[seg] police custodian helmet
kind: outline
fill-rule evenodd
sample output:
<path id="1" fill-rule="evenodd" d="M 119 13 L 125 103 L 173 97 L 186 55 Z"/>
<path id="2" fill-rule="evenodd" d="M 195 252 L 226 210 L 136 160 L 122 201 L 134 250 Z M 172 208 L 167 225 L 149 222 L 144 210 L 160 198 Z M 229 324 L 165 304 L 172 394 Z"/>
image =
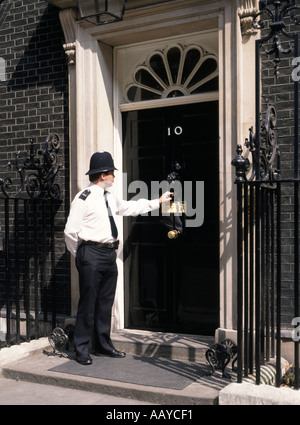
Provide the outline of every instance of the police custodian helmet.
<path id="1" fill-rule="evenodd" d="M 95 153 L 91 156 L 90 163 L 90 168 L 86 175 L 96 174 L 97 173 L 106 172 L 112 170 L 117 170 L 117 168 L 115 168 L 113 159 L 110 153 L 104 151 L 100 151 Z"/>

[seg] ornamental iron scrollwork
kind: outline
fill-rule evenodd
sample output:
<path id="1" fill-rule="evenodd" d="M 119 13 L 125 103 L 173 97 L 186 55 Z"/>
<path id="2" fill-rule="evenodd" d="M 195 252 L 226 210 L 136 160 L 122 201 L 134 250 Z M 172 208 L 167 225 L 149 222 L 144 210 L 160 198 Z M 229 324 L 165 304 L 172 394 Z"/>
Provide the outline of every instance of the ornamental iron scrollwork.
<path id="1" fill-rule="evenodd" d="M 290 43 L 287 48 L 284 48 L 282 43 L 281 36 L 282 35 L 289 39 L 293 38 L 293 35 L 288 34 L 285 29 L 286 27 L 285 20 L 287 17 L 292 24 L 300 24 L 300 19 L 295 15 L 300 9 L 295 0 L 285 0 L 281 1 L 277 0 L 263 0 L 259 2 L 260 13 L 259 11 L 253 18 L 253 28 L 257 30 L 261 30 L 266 28 L 266 25 L 262 18 L 266 20 L 270 20 L 269 27 L 269 32 L 266 36 L 259 40 L 259 44 L 262 45 L 272 39 L 272 44 L 270 48 L 266 48 L 265 51 L 268 55 L 274 55 L 274 73 L 276 77 L 279 75 L 278 68 L 281 54 L 286 54 L 290 53 L 292 49 Z M 269 6 L 274 6 L 273 9 Z"/>
<path id="2" fill-rule="evenodd" d="M 276 132 L 275 128 L 276 128 L 277 117 L 276 112 L 274 106 L 269 106 L 266 114 L 265 121 L 261 127 L 260 136 L 260 178 L 265 181 L 272 181 L 278 179 L 278 174 L 279 170 L 277 166 L 278 150 L 278 146 Z"/>
<path id="3" fill-rule="evenodd" d="M 211 372 L 207 374 L 214 376 L 216 369 L 221 369 L 222 377 L 226 378 L 231 379 L 231 375 L 224 371 L 232 359 L 232 371 L 236 370 L 235 369 L 235 364 L 237 361 L 237 345 L 232 339 L 228 338 L 219 343 L 213 344 L 205 353 L 206 358 L 211 368 Z"/>
<path id="4" fill-rule="evenodd" d="M 64 329 L 57 327 L 53 329 L 48 337 L 48 340 L 53 350 L 52 352 L 43 351 L 45 355 L 46 354 L 49 356 L 53 356 L 57 355 L 61 357 L 68 357 L 68 355 L 65 351 L 69 350 L 69 344 L 73 342 L 74 332 L 75 327 L 70 324 Z"/>
<path id="5" fill-rule="evenodd" d="M 236 181 L 247 181 L 260 180 L 270 187 L 275 186 L 276 183 L 280 178 L 279 156 L 280 156 L 276 133 L 276 124 L 277 116 L 275 107 L 271 105 L 267 110 L 265 119 L 260 128 L 260 139 L 259 148 L 257 145 L 257 139 L 253 131 L 253 126 L 249 130 L 249 137 L 245 141 L 245 145 L 252 157 L 252 161 L 242 155 L 243 151 L 241 144 L 237 146 L 237 155 L 232 162 L 232 164 L 236 169 Z M 251 173 L 247 174 L 251 170 Z"/>
<path id="6" fill-rule="evenodd" d="M 15 185 L 10 177 L 0 178 L 0 184 L 3 194 L 8 198 L 15 198 L 19 196 L 24 189 L 30 198 L 35 198 L 48 197 L 54 199 L 60 199 L 60 190 L 59 185 L 54 182 L 57 174 L 62 165 L 58 161 L 58 153 L 60 146 L 59 135 L 52 133 L 47 136 L 42 149 L 38 150 L 37 153 L 40 157 L 36 157 L 33 138 L 30 138 L 29 156 L 22 160 L 20 158 L 21 151 L 16 152 L 15 159 L 11 160 L 7 163 L 7 168 L 18 173 L 19 181 Z"/>

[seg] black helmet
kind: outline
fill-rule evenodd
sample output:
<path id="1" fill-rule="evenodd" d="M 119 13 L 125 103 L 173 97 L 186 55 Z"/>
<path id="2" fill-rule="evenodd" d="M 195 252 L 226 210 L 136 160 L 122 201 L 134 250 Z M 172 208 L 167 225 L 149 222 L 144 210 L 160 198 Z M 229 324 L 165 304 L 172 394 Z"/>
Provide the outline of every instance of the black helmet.
<path id="1" fill-rule="evenodd" d="M 108 152 L 100 151 L 95 153 L 91 156 L 90 163 L 90 168 L 86 175 L 96 174 L 97 173 L 106 172 L 112 170 L 117 170 L 114 165 L 113 159 L 110 153 Z"/>

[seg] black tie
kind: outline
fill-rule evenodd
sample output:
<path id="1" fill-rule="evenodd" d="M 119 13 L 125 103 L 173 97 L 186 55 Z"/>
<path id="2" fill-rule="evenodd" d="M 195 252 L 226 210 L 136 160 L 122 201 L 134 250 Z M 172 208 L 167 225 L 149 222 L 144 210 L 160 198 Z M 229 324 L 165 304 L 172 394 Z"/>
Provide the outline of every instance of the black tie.
<path id="1" fill-rule="evenodd" d="M 108 192 L 105 189 L 104 194 L 105 200 L 108 212 L 111 228 L 112 235 L 116 240 L 118 236 L 118 232 L 112 213 L 110 207 L 108 203 L 107 196 L 106 196 Z"/>

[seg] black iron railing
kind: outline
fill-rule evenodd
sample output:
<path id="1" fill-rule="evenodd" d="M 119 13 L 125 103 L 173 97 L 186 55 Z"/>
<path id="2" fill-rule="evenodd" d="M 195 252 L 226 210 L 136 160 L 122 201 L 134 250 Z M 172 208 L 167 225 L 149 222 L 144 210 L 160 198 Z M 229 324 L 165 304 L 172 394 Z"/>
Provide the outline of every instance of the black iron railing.
<path id="1" fill-rule="evenodd" d="M 282 205 L 283 193 L 289 191 L 292 200 L 290 225 L 293 240 L 291 248 L 294 254 L 293 264 L 294 268 L 293 281 L 294 317 L 299 319 L 299 152 L 299 78 L 294 78 L 293 111 L 294 129 L 290 149 L 293 155 L 293 175 L 287 178 L 280 164 L 280 147 L 277 142 L 276 133 L 276 108 L 271 104 L 267 109 L 265 119 L 262 121 L 261 92 L 261 47 L 267 43 L 271 43 L 265 52 L 274 57 L 274 73 L 278 78 L 281 56 L 288 53 L 293 53 L 295 58 L 299 57 L 299 37 L 298 32 L 288 35 L 285 22 L 287 18 L 294 24 L 299 24 L 299 8 L 294 0 L 288 1 L 263 0 L 259 2 L 260 11 L 254 18 L 254 26 L 262 31 L 265 27 L 265 21 L 268 21 L 268 27 L 262 38 L 256 41 L 256 114 L 255 135 L 252 127 L 245 145 L 247 152 L 243 153 L 243 147 L 238 145 L 236 158 L 232 162 L 236 169 L 237 200 L 238 268 L 238 382 L 242 382 L 243 378 L 254 374 L 256 383 L 261 383 L 261 367 L 274 357 L 276 366 L 276 386 L 280 386 L 282 377 L 281 362 L 282 300 L 283 261 L 282 248 L 282 239 L 284 230 L 282 226 Z M 294 354 L 295 388 L 299 390 L 299 338 L 294 338 Z M 283 38 L 289 41 L 288 46 L 283 47 Z"/>
<path id="2" fill-rule="evenodd" d="M 7 346 L 43 336 L 48 335 L 50 330 L 56 326 L 56 285 L 55 262 L 55 242 L 56 214 L 61 203 L 59 186 L 53 182 L 60 167 L 57 161 L 57 152 L 59 148 L 59 140 L 57 135 L 49 135 L 37 157 L 32 139 L 30 143 L 29 156 L 25 156 L 23 163 L 20 159 L 20 152 L 17 153 L 16 158 L 8 163 L 8 175 L 0 180 L 0 187 L 2 191 L 0 198 L 0 313 L 1 320 L 0 335 L 0 346 Z"/>

